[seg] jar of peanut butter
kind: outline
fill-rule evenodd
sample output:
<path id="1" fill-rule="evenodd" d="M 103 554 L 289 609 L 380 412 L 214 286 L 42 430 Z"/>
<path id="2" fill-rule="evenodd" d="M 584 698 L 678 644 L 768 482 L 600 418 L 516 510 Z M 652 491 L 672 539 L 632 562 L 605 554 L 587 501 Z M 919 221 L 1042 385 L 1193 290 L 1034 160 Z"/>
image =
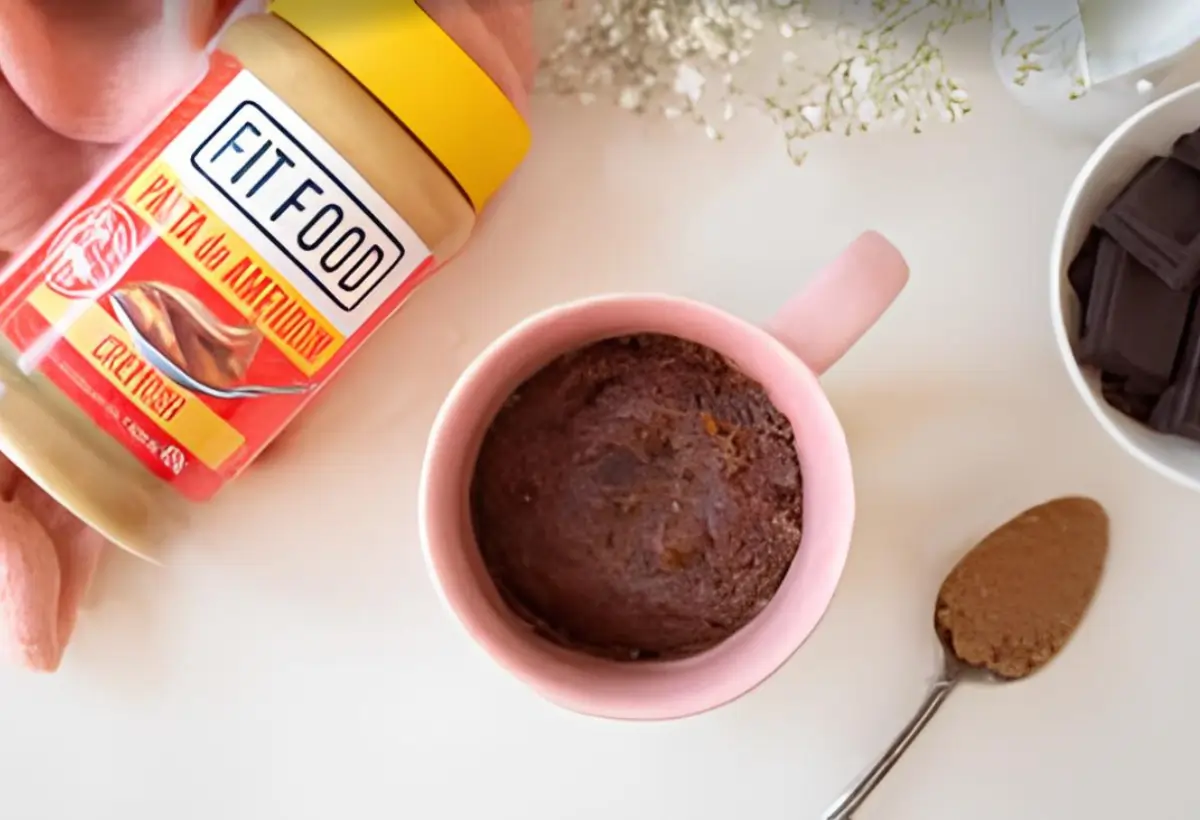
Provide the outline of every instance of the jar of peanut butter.
<path id="1" fill-rule="evenodd" d="M 424 279 L 464 245 L 482 208 L 524 157 L 530 136 L 519 115 L 492 80 L 410 0 L 275 0 L 269 12 L 234 23 L 218 43 L 204 79 L 63 211 L 0 275 L 0 450 L 68 509 L 119 545 L 153 560 L 198 506 L 240 473 Z"/>

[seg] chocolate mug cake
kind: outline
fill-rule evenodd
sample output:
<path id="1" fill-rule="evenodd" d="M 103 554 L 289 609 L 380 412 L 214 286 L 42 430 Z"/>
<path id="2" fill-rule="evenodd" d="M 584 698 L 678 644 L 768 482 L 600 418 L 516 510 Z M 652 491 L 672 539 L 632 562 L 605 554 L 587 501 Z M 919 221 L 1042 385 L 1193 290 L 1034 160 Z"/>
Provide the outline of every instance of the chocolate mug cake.
<path id="1" fill-rule="evenodd" d="M 481 446 L 470 489 L 472 523 L 483 560 L 505 602 L 547 638 L 567 647 L 614 660 L 678 659 L 710 649 L 747 624 L 770 602 L 797 553 L 802 529 L 802 479 L 792 428 L 760 386 L 711 349 L 671 336 L 645 334 L 599 341 L 555 359 L 512 393 L 493 421 Z"/>

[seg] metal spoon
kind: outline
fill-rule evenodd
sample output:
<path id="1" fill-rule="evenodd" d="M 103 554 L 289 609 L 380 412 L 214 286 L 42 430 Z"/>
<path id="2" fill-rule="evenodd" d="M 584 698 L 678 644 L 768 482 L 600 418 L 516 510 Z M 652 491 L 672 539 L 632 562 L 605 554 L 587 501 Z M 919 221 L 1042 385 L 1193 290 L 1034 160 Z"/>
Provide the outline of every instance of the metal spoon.
<path id="1" fill-rule="evenodd" d="M 823 816 L 823 820 L 850 820 L 917 737 L 959 684 L 965 681 L 996 683 L 1005 682 L 1000 677 L 967 665 L 957 658 L 951 649 L 943 643 L 943 661 L 942 670 L 933 683 L 917 712 L 877 762 L 852 786 L 847 790 Z"/>
<path id="2" fill-rule="evenodd" d="M 1096 590 L 1107 551 L 1108 519 L 1100 505 L 1087 498 L 1062 498 L 1029 509 L 996 530 L 962 558 L 942 584 L 935 609 L 935 628 L 943 649 L 943 666 L 915 715 L 880 758 L 823 814 L 823 820 L 850 820 L 961 682 L 1003 683 L 1021 679 L 1043 667 L 1064 646 L 1082 618 Z M 981 635 L 999 620 L 1012 615 L 1012 601 L 1030 594 L 1041 595 L 1042 601 L 1020 612 L 1023 617 L 1014 630 L 1016 641 L 1004 649 L 1012 657 L 1002 657 L 981 642 Z M 961 635 L 955 633 L 955 618 L 967 626 Z M 1046 646 L 1045 635 L 1054 636 Z"/>

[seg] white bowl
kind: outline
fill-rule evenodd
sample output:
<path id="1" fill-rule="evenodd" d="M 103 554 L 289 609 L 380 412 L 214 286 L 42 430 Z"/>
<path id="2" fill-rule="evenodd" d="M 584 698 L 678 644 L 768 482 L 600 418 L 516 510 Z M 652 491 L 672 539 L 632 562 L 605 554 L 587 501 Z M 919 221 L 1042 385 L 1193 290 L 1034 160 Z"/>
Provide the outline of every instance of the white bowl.
<path id="1" fill-rule="evenodd" d="M 1126 451 L 1157 472 L 1186 487 L 1200 491 L 1200 444 L 1188 440 L 1155 432 L 1111 408 L 1102 397 L 1098 374 L 1077 364 L 1073 350 L 1078 338 L 1080 304 L 1068 282 L 1067 269 L 1099 215 L 1151 157 L 1166 154 L 1179 136 L 1200 128 L 1200 82 L 1161 98 L 1132 117 L 1109 136 L 1091 156 L 1072 185 L 1058 223 L 1051 250 L 1051 292 L 1052 320 L 1058 348 L 1074 385 L 1098 422 Z"/>

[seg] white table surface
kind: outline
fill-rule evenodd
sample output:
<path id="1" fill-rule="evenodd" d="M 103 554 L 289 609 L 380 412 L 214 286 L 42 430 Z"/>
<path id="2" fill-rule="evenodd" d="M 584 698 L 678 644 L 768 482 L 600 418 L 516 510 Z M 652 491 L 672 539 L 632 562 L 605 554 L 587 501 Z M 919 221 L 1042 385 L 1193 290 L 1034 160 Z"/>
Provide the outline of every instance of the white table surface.
<path id="1" fill-rule="evenodd" d="M 540 820 L 815 818 L 911 714 L 936 666 L 931 603 L 943 574 L 972 541 L 1023 507 L 1059 493 L 1092 493 L 1112 511 L 1114 548 L 1100 597 L 1075 641 L 1043 675 L 1005 688 L 963 688 L 949 703 L 860 815 L 865 820 L 1200 817 L 1192 763 L 1200 722 L 1196 695 L 1200 503 L 1120 453 L 1078 403 L 1054 351 L 1047 316 L 1047 252 L 1060 201 L 1092 146 L 1049 128 L 1010 99 L 994 77 L 981 40 L 964 45 L 958 70 L 975 92 L 975 113 L 961 124 L 928 132 L 825 141 L 803 169 L 790 166 L 774 129 L 748 116 L 721 145 L 684 126 L 641 120 L 611 108 L 544 99 L 535 105 L 536 151 L 467 255 L 414 298 L 272 453 L 218 502 L 166 570 L 114 553 L 105 564 L 63 669 L 51 678 L 0 668 L 0 815 L 15 820 L 135 820 L 449 818 Z M 413 500 L 424 439 L 441 397 L 474 353 L 515 320 L 553 302 L 606 289 L 654 289 L 683 293 L 759 320 L 860 230 L 885 231 L 912 262 L 913 283 L 889 315 L 825 380 L 849 434 L 857 474 L 860 514 L 849 565 L 830 613 L 801 651 L 766 685 L 733 705 L 685 722 L 636 726 L 581 718 L 547 704 L 493 666 L 443 613 L 425 574 L 417 542 Z"/>

